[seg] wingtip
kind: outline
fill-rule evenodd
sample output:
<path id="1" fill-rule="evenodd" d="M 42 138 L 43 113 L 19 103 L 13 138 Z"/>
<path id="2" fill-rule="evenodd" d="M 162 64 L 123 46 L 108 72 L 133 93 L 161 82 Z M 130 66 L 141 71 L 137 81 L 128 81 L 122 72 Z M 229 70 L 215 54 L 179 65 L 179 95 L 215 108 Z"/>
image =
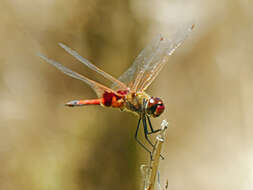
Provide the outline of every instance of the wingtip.
<path id="1" fill-rule="evenodd" d="M 72 51 L 68 46 L 60 42 L 57 44 L 66 51 L 68 52 Z"/>
<path id="2" fill-rule="evenodd" d="M 63 48 L 64 47 L 66 46 L 62 43 L 60 42 L 59 41 L 58 45 Z"/>
<path id="3" fill-rule="evenodd" d="M 45 59 L 45 56 L 42 54 L 38 52 L 37 54 L 36 52 L 36 56 L 40 57 L 41 59 Z"/>

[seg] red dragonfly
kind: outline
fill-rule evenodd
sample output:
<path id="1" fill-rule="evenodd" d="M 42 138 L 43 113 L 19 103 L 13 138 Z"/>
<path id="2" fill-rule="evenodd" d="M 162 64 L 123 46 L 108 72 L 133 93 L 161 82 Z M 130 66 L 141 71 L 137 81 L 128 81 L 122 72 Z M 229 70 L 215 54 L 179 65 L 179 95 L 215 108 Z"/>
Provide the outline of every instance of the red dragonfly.
<path id="1" fill-rule="evenodd" d="M 154 130 L 151 123 L 150 118 L 151 117 L 155 118 L 161 115 L 164 111 L 165 107 L 163 101 L 159 98 L 150 96 L 144 92 L 147 88 L 158 75 L 162 68 L 168 61 L 169 56 L 173 54 L 174 52 L 182 43 L 190 33 L 194 27 L 194 25 L 189 26 L 185 27 L 173 35 L 171 39 L 166 39 L 160 35 L 154 39 L 149 45 L 142 50 L 128 70 L 121 75 L 118 79 L 103 71 L 81 56 L 75 51 L 63 44 L 59 43 L 61 47 L 78 60 L 92 70 L 93 70 L 100 74 L 105 78 L 112 82 L 111 88 L 105 86 L 73 71 L 67 68 L 61 64 L 40 54 L 38 55 L 47 62 L 55 67 L 67 75 L 80 80 L 89 85 L 97 94 L 98 98 L 85 100 L 76 100 L 66 103 L 66 105 L 72 107 L 76 106 L 95 105 L 99 105 L 106 107 L 116 108 L 122 111 L 128 111 L 136 114 L 139 118 L 135 134 L 136 141 L 146 150 L 150 153 L 152 152 L 138 139 L 138 131 L 142 120 L 144 130 L 145 138 L 152 147 L 154 146 L 147 135 L 158 132 L 159 130 Z M 148 129 L 149 125 L 150 131 Z"/>

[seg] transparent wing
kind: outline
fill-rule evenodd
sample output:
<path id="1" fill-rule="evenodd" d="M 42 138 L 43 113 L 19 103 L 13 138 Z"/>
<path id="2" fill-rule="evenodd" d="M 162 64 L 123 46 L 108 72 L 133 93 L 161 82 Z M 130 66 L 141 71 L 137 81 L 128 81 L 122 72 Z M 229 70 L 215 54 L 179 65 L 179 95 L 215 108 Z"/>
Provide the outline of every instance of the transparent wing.
<path id="1" fill-rule="evenodd" d="M 163 67 L 168 61 L 169 56 L 172 55 L 175 50 L 180 46 L 190 33 L 194 27 L 194 25 L 187 25 L 181 29 L 170 38 L 172 39 L 165 39 L 160 35 L 155 38 L 149 45 L 142 50 L 128 70 L 119 77 L 119 80 L 124 83 L 133 91 L 142 91 L 146 89 L 156 77 L 159 73 Z M 113 86 L 114 90 L 116 86 Z"/>
<path id="2" fill-rule="evenodd" d="M 103 93 L 106 92 L 114 92 L 116 94 L 112 89 L 108 88 L 107 87 L 85 77 L 84 76 L 77 73 L 71 70 L 59 63 L 55 61 L 48 58 L 41 54 L 38 54 L 38 56 L 42 58 L 44 60 L 58 69 L 65 74 L 72 77 L 82 81 L 89 85 L 96 93 L 98 97 L 102 97 Z"/>
<path id="3" fill-rule="evenodd" d="M 109 74 L 100 69 L 94 65 L 89 61 L 81 56 L 75 51 L 65 45 L 61 43 L 58 44 L 66 51 L 73 56 L 82 63 L 91 69 L 95 71 L 103 76 L 107 79 L 114 83 L 118 88 L 124 90 L 128 89 L 126 85 L 120 81 Z"/>

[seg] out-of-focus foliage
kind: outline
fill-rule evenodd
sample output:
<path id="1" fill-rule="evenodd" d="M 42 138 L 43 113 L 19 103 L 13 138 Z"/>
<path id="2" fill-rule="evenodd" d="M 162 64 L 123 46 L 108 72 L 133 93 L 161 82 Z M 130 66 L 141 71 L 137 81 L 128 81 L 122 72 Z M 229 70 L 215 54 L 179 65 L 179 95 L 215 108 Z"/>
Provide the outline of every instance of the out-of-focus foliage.
<path id="1" fill-rule="evenodd" d="M 35 55 L 39 52 L 60 62 L 72 69 L 103 83 L 102 78 L 80 64 L 57 45 L 58 42 L 63 42 L 77 51 L 105 71 L 117 77 L 127 68 L 149 40 L 158 33 L 169 34 L 180 25 L 194 21 L 196 25 L 195 30 L 183 45 L 170 59 L 173 64 L 166 66 L 148 91 L 152 95 L 162 97 L 166 105 L 166 111 L 161 118 L 152 120 L 157 128 L 162 119 L 168 119 L 173 127 L 169 131 L 167 144 L 164 151 L 165 161 L 163 161 L 161 170 L 162 180 L 169 179 L 169 189 L 252 189 L 253 168 L 252 164 L 253 154 L 252 129 L 253 88 L 252 45 L 253 17 L 251 1 L 244 0 L 238 1 L 223 0 L 219 1 L 202 1 L 198 0 L 182 1 L 168 0 L 155 1 L 133 0 L 129 1 L 103 0 L 45 0 L 41 1 L 19 0 L 8 1 L 2 0 L 0 4 L 0 48 L 1 52 L 0 61 L 0 160 L 1 164 L 0 177 L 0 189 L 10 190 L 49 189 L 69 189 L 73 190 L 86 189 L 137 189 L 142 180 L 139 171 L 140 159 L 144 160 L 147 155 L 135 142 L 133 136 L 138 118 L 128 113 L 121 113 L 115 110 L 97 107 L 67 108 L 63 106 L 68 100 L 94 98 L 95 94 L 88 86 L 61 73 Z"/>

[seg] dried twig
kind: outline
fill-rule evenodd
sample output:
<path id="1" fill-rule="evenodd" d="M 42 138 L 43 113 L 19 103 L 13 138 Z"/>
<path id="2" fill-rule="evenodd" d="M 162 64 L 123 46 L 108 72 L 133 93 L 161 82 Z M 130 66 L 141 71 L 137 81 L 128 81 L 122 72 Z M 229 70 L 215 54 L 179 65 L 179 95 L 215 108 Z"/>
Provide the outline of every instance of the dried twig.
<path id="1" fill-rule="evenodd" d="M 156 180 L 156 176 L 158 172 L 159 160 L 160 162 L 161 155 L 161 151 L 164 140 L 165 134 L 166 128 L 167 130 L 168 122 L 164 120 L 163 120 L 161 124 L 161 130 L 157 136 L 156 139 L 155 145 L 152 152 L 149 164 L 148 166 L 144 165 L 141 166 L 141 170 L 143 174 L 144 178 L 144 190 L 154 190 L 154 188 Z"/>

